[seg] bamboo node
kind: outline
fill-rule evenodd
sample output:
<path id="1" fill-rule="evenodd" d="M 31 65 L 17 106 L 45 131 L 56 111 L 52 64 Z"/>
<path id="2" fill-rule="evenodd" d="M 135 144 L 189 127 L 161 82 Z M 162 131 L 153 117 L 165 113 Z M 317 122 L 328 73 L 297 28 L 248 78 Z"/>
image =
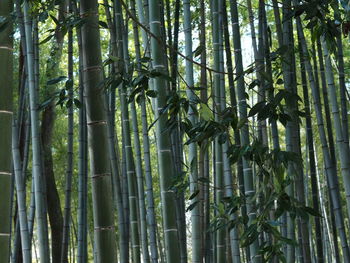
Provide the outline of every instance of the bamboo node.
<path id="1" fill-rule="evenodd" d="M 14 113 L 12 111 L 0 110 L 0 113 L 8 114 L 12 115 Z"/>
<path id="2" fill-rule="evenodd" d="M 104 120 L 100 120 L 98 121 L 93 121 L 87 122 L 87 125 L 105 125 L 108 123 Z"/>
<path id="3" fill-rule="evenodd" d="M 167 152 L 171 152 L 171 150 L 169 149 L 162 149 L 164 150 L 159 150 L 160 153 Z"/>
<path id="4" fill-rule="evenodd" d="M 11 51 L 15 50 L 11 47 L 5 46 L 0 46 L 0 49 L 5 49 Z"/>
<path id="5" fill-rule="evenodd" d="M 164 68 L 166 67 L 162 64 L 157 64 L 159 65 L 153 65 L 153 68 Z"/>
<path id="6" fill-rule="evenodd" d="M 96 66 L 86 67 L 82 70 L 85 72 L 87 71 L 102 70 L 102 67 L 99 65 Z"/>
<path id="7" fill-rule="evenodd" d="M 96 179 L 100 177 L 109 176 L 112 174 L 110 173 L 103 173 L 101 174 L 95 174 L 91 176 L 92 179 Z"/>
<path id="8" fill-rule="evenodd" d="M 0 171 L 0 175 L 6 175 L 11 176 L 12 174 L 12 173 Z"/>
<path id="9" fill-rule="evenodd" d="M 175 229 L 168 229 L 164 230 L 164 232 L 176 232 L 179 230 Z"/>
<path id="10" fill-rule="evenodd" d="M 94 230 L 97 231 L 107 231 L 112 230 L 116 227 L 113 225 L 109 226 L 101 227 L 94 227 Z"/>
<path id="11" fill-rule="evenodd" d="M 80 15 L 81 18 L 85 18 L 93 15 L 98 16 L 98 12 L 95 12 L 89 11 L 87 12 L 81 12 Z"/>

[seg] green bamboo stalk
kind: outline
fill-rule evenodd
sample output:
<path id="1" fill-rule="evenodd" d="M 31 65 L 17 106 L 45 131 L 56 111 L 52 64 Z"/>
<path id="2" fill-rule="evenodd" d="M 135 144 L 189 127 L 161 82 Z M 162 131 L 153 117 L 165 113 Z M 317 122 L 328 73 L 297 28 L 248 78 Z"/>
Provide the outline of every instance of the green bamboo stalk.
<path id="1" fill-rule="evenodd" d="M 163 220 L 166 261 L 169 263 L 176 263 L 180 262 L 180 256 L 178 230 L 176 225 L 175 202 L 175 194 L 170 188 L 172 184 L 173 170 L 170 139 L 166 130 L 167 115 L 158 113 L 164 108 L 166 101 L 166 89 L 167 83 L 165 79 L 161 77 L 156 77 L 154 80 L 154 87 L 157 92 L 156 105 L 156 117 L 159 117 L 156 126 L 157 146 L 160 180 L 160 184 Z M 164 49 L 160 44 L 157 39 L 153 38 L 151 40 L 151 46 L 152 68 L 164 73 L 166 70 L 164 63 Z M 161 37 L 160 18 L 160 13 L 158 7 L 158 0 L 151 0 L 149 3 L 149 14 L 150 30 L 152 34 L 159 38 Z"/>
<path id="2" fill-rule="evenodd" d="M 253 51 L 255 59 L 258 57 L 258 47 L 256 37 L 255 27 L 254 22 L 255 19 L 252 7 L 252 3 L 251 0 L 247 0 L 247 7 L 249 18 L 249 23 L 251 36 L 252 42 Z"/>
<path id="3" fill-rule="evenodd" d="M 33 239 L 34 226 L 35 214 L 35 191 L 34 178 L 32 178 L 31 190 L 30 197 L 30 202 L 28 216 L 28 229 L 30 241 L 31 243 Z M 36 255 L 36 250 L 35 253 Z"/>
<path id="4" fill-rule="evenodd" d="M 149 235 L 151 255 L 151 259 L 152 263 L 157 263 L 158 261 L 157 239 L 156 232 L 156 221 L 154 207 L 153 183 L 151 167 L 150 146 L 149 141 L 147 116 L 145 96 L 144 93 L 140 102 L 141 108 L 142 136 L 143 134 L 143 149 L 145 169 L 146 196 L 147 202 L 147 215 L 148 219 Z M 134 20 L 133 22 L 134 34 L 134 41 L 136 53 L 136 58 L 138 62 L 141 57 L 138 28 Z M 138 137 L 138 130 L 134 130 L 137 124 L 136 117 L 136 112 L 134 102 L 132 102 L 131 106 L 133 117 L 134 136 L 136 140 Z M 138 180 L 139 194 L 143 195 L 144 188 L 142 180 L 144 179 L 138 176 Z M 138 5 L 140 16 L 140 22 L 145 20 L 143 12 L 142 4 L 138 0 Z M 149 46 L 147 42 L 143 42 L 146 56 L 149 56 Z M 131 10 L 136 18 L 135 2 L 131 0 Z M 145 30 L 141 30 L 143 41 L 148 39 Z M 140 215 L 145 212 L 142 202 L 139 204 L 140 210 Z M 141 150 L 135 150 L 140 153 L 136 155 L 140 158 L 141 157 Z M 144 242 L 143 246 L 147 245 L 147 240 L 143 237 Z M 141 159 L 137 162 L 141 165 Z M 137 145 L 137 141 L 135 141 L 135 146 Z M 139 71 L 140 64 L 138 64 Z M 134 148 L 141 148 L 139 146 Z M 141 200 L 145 198 L 140 197 Z M 140 170 L 140 167 L 137 169 Z"/>
<path id="5" fill-rule="evenodd" d="M 64 220 L 61 208 L 61 202 L 57 187 L 53 166 L 52 141 L 56 116 L 55 102 L 53 100 L 46 106 L 42 112 L 41 127 L 41 141 L 43 165 L 43 172 L 46 186 L 45 189 L 45 197 L 47 200 L 47 210 L 49 218 L 52 241 L 51 243 L 52 259 L 53 263 L 61 263 L 62 244 L 64 227 Z M 55 31 L 54 37 L 50 49 L 49 57 L 46 62 L 45 77 L 47 81 L 57 77 L 58 75 L 58 70 L 62 57 L 64 37 L 65 31 L 58 27 Z M 39 40 L 37 36 L 39 31 L 37 23 L 34 23 L 34 46 L 36 66 L 36 83 L 39 83 Z M 58 7 L 57 20 L 63 22 L 66 11 L 66 1 L 61 1 Z M 46 85 L 43 91 L 45 99 L 51 98 L 56 90 L 57 92 L 57 85 Z"/>
<path id="6" fill-rule="evenodd" d="M 247 104 L 245 94 L 245 86 L 243 72 L 244 72 L 243 67 L 241 46 L 240 35 L 240 29 L 238 21 L 238 15 L 237 0 L 231 0 L 230 3 L 231 14 L 232 24 L 233 30 L 235 55 L 236 73 L 238 77 L 237 82 L 237 90 L 238 110 L 240 119 L 247 119 Z M 250 199 L 254 196 L 255 192 L 253 184 L 253 178 L 252 169 L 248 161 L 243 157 L 244 184 L 244 194 L 247 201 L 247 215 L 249 216 L 249 220 L 248 225 L 252 223 L 256 217 L 255 209 L 254 208 L 254 203 Z M 261 256 L 258 252 L 258 245 L 257 240 L 250 245 L 250 260 L 255 263 L 261 262 Z M 240 133 L 241 137 L 241 142 L 242 146 L 249 145 L 249 131 L 248 126 L 246 123 L 241 129 Z"/>
<path id="7" fill-rule="evenodd" d="M 172 48 L 169 49 L 171 62 L 170 65 L 170 73 L 173 80 L 170 88 L 174 93 L 179 89 L 178 85 L 179 81 L 178 74 L 178 54 L 175 52 L 178 51 L 179 43 L 180 12 L 181 2 L 180 0 L 176 0 L 174 4 L 175 5 L 174 16 L 174 22 L 173 39 L 172 43 Z M 177 225 L 179 236 L 180 241 L 180 245 L 181 263 L 186 263 L 188 259 L 187 246 L 187 240 L 185 212 L 185 201 L 184 192 L 178 191 L 176 194 L 176 207 Z M 176 124 L 170 135 L 171 136 L 172 150 L 174 161 L 176 175 L 180 175 L 183 174 L 184 167 L 183 166 L 184 161 L 183 158 L 183 133 L 180 129 L 179 124 Z M 177 121 L 179 121 L 179 117 L 177 115 Z"/>
<path id="8" fill-rule="evenodd" d="M 128 196 L 129 196 L 128 189 L 127 171 L 126 166 L 126 162 L 125 145 L 123 137 L 124 132 L 122 128 L 122 166 L 121 164 L 122 172 L 121 176 L 122 180 L 122 189 L 123 205 L 125 220 L 124 218 L 125 224 L 125 235 L 127 252 L 127 256 L 129 257 L 129 253 L 130 233 L 130 210 Z"/>
<path id="9" fill-rule="evenodd" d="M 337 98 L 336 85 L 335 87 L 334 77 L 331 60 L 327 45 L 323 38 L 321 41 L 324 53 L 325 67 L 325 73 L 327 81 L 328 87 L 328 92 L 332 111 L 334 127 L 335 129 L 336 141 L 338 148 L 339 155 L 341 167 L 341 172 L 343 180 L 346 195 L 346 199 L 348 215 L 350 218 L 350 180 L 349 176 L 350 170 L 350 152 L 349 145 L 344 139 L 343 127 L 342 125 Z"/>
<path id="10" fill-rule="evenodd" d="M 219 1 L 212 1 L 211 5 L 212 19 L 212 28 L 213 50 L 213 67 L 216 71 L 220 72 L 220 35 L 219 12 L 220 10 Z M 214 144 L 215 168 L 215 204 L 219 206 L 223 197 L 223 157 L 222 146 L 219 142 L 217 137 Z M 214 255 L 216 262 L 225 262 L 225 229 L 222 227 L 216 231 L 215 244 L 214 250 L 216 255 Z M 215 121 L 219 122 L 220 118 L 221 106 L 221 78 L 220 74 L 216 73 L 213 77 L 214 101 L 213 101 L 215 109 Z M 218 218 L 219 223 L 223 224 L 224 218 Z"/>
<path id="11" fill-rule="evenodd" d="M 73 127 L 74 123 L 73 108 L 74 103 L 73 100 L 73 86 L 74 82 L 73 77 L 73 33 L 72 28 L 69 28 L 68 33 L 68 80 L 66 86 L 68 90 L 68 101 L 70 101 L 70 105 L 68 107 L 68 120 L 67 143 L 67 163 L 66 174 L 65 197 L 64 215 L 63 226 L 62 248 L 61 253 L 61 262 L 68 262 L 69 236 L 70 232 L 71 216 L 71 203 L 73 167 Z M 72 4 L 69 4 L 69 12 L 72 13 Z"/>
<path id="12" fill-rule="evenodd" d="M 210 205 L 209 182 L 209 145 L 207 148 L 208 140 L 201 145 L 199 152 L 199 158 L 198 165 L 199 169 L 198 173 L 198 177 L 203 179 L 207 181 L 202 183 L 202 190 L 203 208 L 202 225 L 203 231 L 205 231 L 202 235 L 202 242 L 204 262 L 209 262 L 211 253 L 210 231 L 207 231 L 209 227 L 210 221 Z M 208 103 L 208 90 L 206 65 L 207 61 L 207 54 L 205 49 L 201 53 L 200 60 L 201 66 L 202 64 L 200 75 L 200 84 L 202 88 L 200 94 L 200 98 L 203 103 Z M 200 15 L 201 19 L 200 24 L 200 46 L 205 48 L 206 44 L 206 13 L 205 0 L 200 0 Z"/>
<path id="13" fill-rule="evenodd" d="M 190 169 L 190 194 L 195 195 L 190 202 L 193 204 L 197 204 L 191 211 L 191 215 L 192 243 L 192 263 L 198 263 L 202 261 L 202 253 L 200 216 L 199 212 L 200 205 L 196 203 L 200 202 L 199 201 L 199 195 L 195 194 L 198 190 L 198 167 L 197 146 L 195 142 L 189 144 L 189 152 L 188 161 Z M 183 0 L 184 23 L 185 45 L 185 55 L 187 59 L 185 67 L 185 80 L 187 84 L 186 93 L 190 104 L 188 112 L 188 118 L 193 126 L 197 123 L 197 118 L 195 114 L 196 108 L 195 100 L 197 96 L 194 92 L 193 87 L 194 89 L 193 65 L 192 61 L 193 57 L 192 42 L 192 24 L 191 11 L 190 9 L 191 5 L 189 0 Z"/>
<path id="14" fill-rule="evenodd" d="M 258 17 L 259 22 L 258 31 L 258 48 L 255 59 L 256 64 L 257 78 L 259 83 L 258 90 L 258 102 L 266 101 L 266 88 L 268 81 L 263 76 L 264 72 L 266 75 L 266 70 L 265 66 L 264 55 L 265 49 L 264 34 L 267 29 L 265 26 L 265 4 L 263 0 L 259 0 Z M 268 144 L 268 137 L 267 133 L 266 120 L 259 120 L 258 123 L 258 138 L 266 147 Z"/>
<path id="15" fill-rule="evenodd" d="M 0 132 L 2 135 L 0 139 L 0 182 L 2 197 L 0 200 L 0 211 L 2 211 L 0 217 L 0 256 L 1 254 L 0 262 L 8 262 L 10 256 L 11 208 L 11 186 L 12 182 L 11 159 L 11 125 L 13 112 L 12 111 L 12 96 L 13 52 L 13 39 L 11 35 L 12 29 L 12 24 L 10 14 L 13 8 L 13 2 L 10 0 L 0 2 L 0 16 L 8 19 L 8 23 L 4 30 L 0 31 L 0 60 L 3 61 L 0 66 L 0 78 L 2 81 L 0 87 L 0 91 L 1 95 L 0 100 Z"/>
<path id="16" fill-rule="evenodd" d="M 34 54 L 32 32 L 31 20 L 29 12 L 29 5 L 28 1 L 24 1 L 24 16 L 26 40 L 27 52 L 27 64 L 28 74 L 29 92 L 30 100 L 31 122 L 32 148 L 33 154 L 33 172 L 34 180 L 36 217 L 38 232 L 39 244 L 40 262 L 50 262 L 48 239 L 47 226 L 43 191 L 44 187 L 43 182 L 43 176 L 41 166 L 41 155 L 39 133 L 39 122 L 38 109 L 37 94 L 38 90 L 35 84 L 34 67 Z"/>
<path id="17" fill-rule="evenodd" d="M 274 19 L 276 26 L 276 30 L 279 48 L 280 46 L 281 48 L 284 44 L 283 43 L 283 34 L 281 18 L 280 13 L 280 9 L 278 5 L 278 1 L 276 0 L 271 1 L 273 2 Z M 280 223 L 281 221 L 281 228 L 280 226 L 282 236 L 287 237 L 287 215 L 286 213 L 282 215 L 281 218 Z M 284 246 L 284 252 L 286 255 L 286 246 Z"/>
<path id="18" fill-rule="evenodd" d="M 308 156 L 310 169 L 310 173 L 312 193 L 312 200 L 313 206 L 316 211 L 319 211 L 319 191 L 317 183 L 316 172 L 315 156 L 314 145 L 314 140 L 312 127 L 310 107 L 309 96 L 308 92 L 307 79 L 305 65 L 305 60 L 300 39 L 299 37 L 299 49 L 301 69 L 302 84 L 306 118 L 307 146 L 308 144 Z M 318 262 L 324 262 L 323 253 L 323 244 L 322 246 L 323 234 L 321 228 L 321 222 L 320 217 L 315 217 L 314 220 L 315 224 L 316 246 L 317 256 Z"/>
<path id="19" fill-rule="evenodd" d="M 230 43 L 230 39 L 228 27 L 228 23 L 226 3 L 224 0 L 222 14 L 223 12 L 223 25 L 224 37 L 226 56 L 226 62 L 228 77 L 230 96 L 232 106 L 236 109 L 237 104 L 235 90 L 233 73 L 232 56 Z M 232 187 L 233 181 L 234 181 L 231 168 L 228 162 L 227 152 L 228 148 L 228 142 L 226 142 L 223 147 L 224 161 L 224 179 L 225 197 L 232 197 L 234 193 Z M 237 263 L 241 262 L 239 245 L 238 234 L 238 228 L 234 227 L 229 231 L 232 259 L 232 261 Z M 234 132 L 235 141 L 240 141 L 239 134 L 238 130 Z M 231 220 L 234 220 L 237 215 L 233 215 Z M 243 173 L 240 175 L 243 176 Z"/>
<path id="20" fill-rule="evenodd" d="M 96 243 L 96 250 L 99 263 L 117 261 L 116 240 L 113 212 L 112 192 L 110 166 L 107 148 L 108 146 L 106 113 L 104 93 L 99 86 L 103 80 L 100 41 L 100 37 L 98 25 L 98 5 L 96 1 L 81 0 L 80 13 L 86 20 L 81 29 L 82 35 L 82 46 L 84 61 L 84 88 L 88 131 L 88 135 L 92 183 L 94 223 L 94 236 Z"/>
<path id="21" fill-rule="evenodd" d="M 330 187 L 331 201 L 333 204 L 333 211 L 335 215 L 336 219 L 337 228 L 339 232 L 339 235 L 342 246 L 344 262 L 349 262 L 349 249 L 345 230 L 344 225 L 344 221 L 340 201 L 340 194 L 337 190 L 336 175 L 336 171 L 333 167 L 324 128 L 322 111 L 321 106 L 321 102 L 319 88 L 315 85 L 315 81 L 311 64 L 308 59 L 308 51 L 306 42 L 305 38 L 300 21 L 301 20 L 297 20 L 298 32 L 303 51 L 303 56 L 305 59 L 305 65 L 308 76 L 313 98 L 319 133 L 321 143 L 322 147 L 323 155 L 325 165 L 326 175 L 328 179 L 329 189 Z"/>
<path id="22" fill-rule="evenodd" d="M 19 217 L 20 230 L 21 244 L 23 260 L 24 263 L 31 263 L 31 243 L 29 238 L 28 227 L 28 223 L 27 218 L 25 197 L 26 193 L 25 192 L 24 173 L 22 172 L 21 161 L 19 146 L 18 137 L 19 139 L 18 132 L 18 126 L 15 121 L 13 121 L 12 140 L 12 152 L 14 168 L 16 188 L 17 190 L 18 218 Z"/>
<path id="23" fill-rule="evenodd" d="M 298 117 L 296 113 L 298 109 L 298 105 L 294 99 L 286 101 L 287 111 L 293 117 L 291 121 L 287 122 L 286 133 L 286 145 L 287 151 L 291 151 L 295 153 L 299 156 L 301 156 L 300 140 L 300 131 L 298 121 Z M 297 94 L 297 90 L 295 62 L 295 57 L 293 52 L 286 52 L 283 57 L 283 76 L 285 80 L 285 89 L 292 94 Z M 300 164 L 290 163 L 288 166 L 288 171 L 290 175 L 295 174 L 295 185 L 291 184 L 288 188 L 289 193 L 292 197 L 294 193 L 293 185 L 295 186 L 296 192 L 296 196 L 299 202 L 305 205 L 305 195 L 304 176 L 302 167 Z M 288 50 L 293 50 L 294 46 L 293 26 L 292 22 L 289 18 L 290 10 L 292 2 L 288 0 L 283 2 L 283 44 L 288 47 Z M 300 216 L 298 217 L 299 229 L 299 235 L 302 246 L 301 254 L 305 262 L 311 262 L 309 231 L 307 220 Z M 291 239 L 293 239 L 294 233 L 292 218 L 289 218 L 289 224 L 287 224 L 288 230 L 287 236 Z M 287 253 L 289 250 L 289 258 L 287 255 L 287 260 L 291 260 L 293 262 L 295 255 L 295 249 L 291 246 L 287 246 Z M 294 5 L 296 5 L 298 1 L 293 1 Z M 297 21 L 301 17 L 296 17 Z"/>
<path id="24" fill-rule="evenodd" d="M 130 122 L 128 105 L 127 100 L 127 86 L 122 83 L 119 88 L 120 101 L 122 124 L 126 163 L 126 168 L 128 184 L 128 195 L 130 211 L 130 221 L 132 253 L 132 259 L 134 263 L 140 262 L 140 248 L 139 225 L 137 200 L 138 196 L 135 167 L 130 131 Z M 123 23 L 122 10 L 120 2 L 115 2 L 114 4 L 116 20 L 116 24 L 118 49 L 118 56 L 123 58 L 123 62 L 120 63 L 116 69 L 116 71 L 123 76 L 124 73 L 128 74 L 128 67 L 127 40 L 126 29 Z"/>
<path id="25" fill-rule="evenodd" d="M 146 187 L 147 207 L 147 214 L 148 220 L 150 241 L 151 255 L 151 259 L 152 263 L 158 263 L 158 257 L 156 228 L 157 228 L 155 210 L 154 198 L 153 189 L 153 184 L 151 164 L 150 149 L 148 130 L 147 114 L 145 100 L 144 98 L 141 102 L 141 119 L 142 123 L 143 145 L 144 154 L 145 170 Z"/>
<path id="26" fill-rule="evenodd" d="M 81 107 L 79 109 L 79 143 L 78 166 L 78 200 L 77 223 L 78 227 L 77 240 L 77 262 L 82 263 L 87 261 L 87 193 L 87 175 L 88 171 L 87 166 L 87 133 L 86 112 L 84 100 L 83 63 L 82 43 L 81 28 L 77 28 L 76 31 L 79 49 L 79 99 L 81 103 Z M 78 12 L 76 6 L 73 6 L 76 14 Z"/>
<path id="27" fill-rule="evenodd" d="M 273 6 L 274 16 L 276 28 L 277 37 L 279 45 L 279 46 L 283 46 L 283 36 L 282 32 L 283 32 L 282 28 L 282 24 L 280 14 L 278 3 L 278 1 L 276 0 L 272 0 Z"/>
<path id="28" fill-rule="evenodd" d="M 341 116 L 343 131 L 344 142 L 345 144 L 349 144 L 349 130 L 347 104 L 347 100 L 348 96 L 346 88 L 345 72 L 344 63 L 344 58 L 343 45 L 342 34 L 340 33 L 336 35 L 337 47 L 337 52 L 338 72 L 338 76 L 340 92 L 339 91 L 340 96 L 341 112 Z M 341 19 L 338 1 L 335 1 L 334 16 L 335 20 L 340 21 L 341 21 Z"/>
<path id="29" fill-rule="evenodd" d="M 267 22 L 266 11 L 264 7 L 262 11 L 263 13 L 263 20 L 264 28 L 263 32 L 264 44 L 264 54 L 266 66 L 266 72 L 269 77 L 272 81 L 273 78 L 272 73 L 272 67 L 270 49 L 270 45 L 271 45 L 268 33 L 268 26 Z M 276 120 L 272 119 L 270 120 L 269 120 L 271 124 L 271 132 L 273 145 L 273 149 L 278 150 L 280 149 L 279 136 L 279 134 Z M 268 98 L 271 102 L 272 101 L 274 97 L 274 90 L 273 83 L 268 81 L 266 84 L 267 85 L 266 89 L 268 94 Z"/>
<path id="30" fill-rule="evenodd" d="M 288 46 L 288 50 L 292 50 L 294 46 L 292 32 L 292 23 L 289 17 L 291 4 L 291 0 L 283 0 L 282 15 L 283 24 L 282 22 L 283 45 Z M 285 89 L 291 93 L 291 94 L 295 94 L 296 88 L 295 77 L 294 77 L 293 68 L 293 64 L 294 58 L 292 52 L 286 52 L 283 57 L 283 73 L 284 85 Z M 286 150 L 290 152 L 295 152 L 294 144 L 298 143 L 296 136 L 297 130 L 297 125 L 295 121 L 292 120 L 287 122 L 286 129 Z M 287 214 L 287 238 L 295 241 L 295 223 L 289 212 Z M 295 246 L 291 244 L 287 244 L 287 253 L 286 258 L 288 263 L 291 263 L 295 261 Z M 296 105 L 295 101 L 288 101 L 287 108 L 288 113 L 295 119 L 296 117 L 295 115 Z M 287 174 L 298 176 L 297 171 L 295 165 L 289 161 Z M 287 187 L 287 191 L 288 195 L 294 197 L 294 183 L 295 177 L 291 184 Z"/>
<path id="31" fill-rule="evenodd" d="M 137 179 L 138 197 L 138 201 L 140 221 L 140 228 L 141 240 L 143 259 L 144 262 L 150 262 L 149 250 L 148 249 L 148 244 L 146 212 L 144 181 L 142 164 L 141 145 L 139 136 L 138 121 L 135 103 L 134 99 L 130 104 L 131 108 L 131 115 L 134 138 L 134 145 L 136 156 L 136 173 Z M 141 72 L 141 57 L 138 26 L 134 20 L 133 25 L 134 41 L 135 49 L 137 64 L 137 69 Z M 136 1 L 132 0 L 130 4 L 131 13 L 136 17 L 135 2 Z"/>
<path id="32" fill-rule="evenodd" d="M 313 53 L 314 55 L 314 62 L 315 76 L 319 76 L 317 73 L 317 65 L 319 61 L 321 81 L 323 97 L 323 102 L 326 121 L 326 125 L 329 145 L 329 151 L 333 169 L 337 169 L 336 168 L 336 164 L 335 151 L 333 135 L 332 126 L 330 117 L 330 113 L 328 95 L 326 80 L 324 69 L 323 54 L 320 39 L 316 41 L 317 43 L 317 51 L 316 53 L 316 47 L 312 50 L 315 50 Z M 331 220 L 332 224 L 332 231 L 336 262 L 340 262 L 340 256 L 338 243 L 337 236 L 337 228 L 336 221 L 334 213 L 330 213 Z M 339 187 L 338 176 L 334 177 L 336 190 L 335 191 L 339 192 Z M 320 89 L 319 79 L 316 77 L 315 82 L 317 89 Z M 329 199 L 333 198 L 329 187 L 328 189 Z M 330 210 L 334 211 L 332 199 L 330 205 Z M 317 63 L 316 54 L 318 57 L 318 61 Z M 334 172 L 336 175 L 336 170 Z M 328 185 L 330 185 L 328 181 Z"/>
<path id="33" fill-rule="evenodd" d="M 119 158 L 118 147 L 116 150 L 116 145 L 118 145 L 117 138 L 115 132 L 115 99 L 116 92 L 114 88 L 110 92 L 109 97 L 106 93 L 106 101 L 109 101 L 108 110 L 108 129 L 109 147 L 109 151 L 112 173 L 112 179 L 114 196 L 114 200 L 118 215 L 118 235 L 120 251 L 120 262 L 128 262 L 129 252 L 126 224 L 125 221 L 125 213 L 123 209 L 123 199 L 121 187 L 120 176 Z M 117 56 L 116 44 L 116 34 L 115 23 L 110 12 L 109 3 L 108 1 L 104 0 L 106 13 L 108 24 L 110 31 L 111 53 L 112 56 Z M 111 74 L 114 74 L 115 70 L 114 64 L 111 69 Z"/>

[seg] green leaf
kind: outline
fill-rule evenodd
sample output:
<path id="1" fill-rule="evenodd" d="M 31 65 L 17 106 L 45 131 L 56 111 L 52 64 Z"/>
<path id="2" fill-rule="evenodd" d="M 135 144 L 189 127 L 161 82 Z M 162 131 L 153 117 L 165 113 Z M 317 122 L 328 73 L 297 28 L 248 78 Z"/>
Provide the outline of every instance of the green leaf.
<path id="1" fill-rule="evenodd" d="M 213 113 L 209 107 L 204 103 L 200 103 L 200 106 L 199 113 L 202 119 L 206 121 L 210 121 L 214 120 L 214 116 Z"/>
<path id="2" fill-rule="evenodd" d="M 195 201 L 197 202 L 194 202 L 190 205 L 187 207 L 186 212 L 193 210 L 199 202 L 200 201 Z"/>
<path id="3" fill-rule="evenodd" d="M 260 101 L 262 102 L 259 102 L 253 106 L 249 112 L 248 117 L 252 117 L 253 116 L 259 112 L 265 107 L 265 103 L 267 102 L 264 101 Z"/>
<path id="4" fill-rule="evenodd" d="M 72 79 L 68 79 L 65 84 L 66 91 L 67 90 L 74 88 L 73 87 L 73 80 Z"/>
<path id="5" fill-rule="evenodd" d="M 52 15 L 50 15 L 51 19 L 53 20 L 57 27 L 59 24 L 59 20 L 58 22 L 57 18 Z"/>
<path id="6" fill-rule="evenodd" d="M 276 82 L 276 84 L 281 85 L 284 83 L 283 79 L 279 78 Z"/>
<path id="7" fill-rule="evenodd" d="M 50 35 L 40 42 L 39 45 L 46 43 L 54 37 L 54 34 L 53 34 L 51 35 Z"/>
<path id="8" fill-rule="evenodd" d="M 201 46 L 198 46 L 195 50 L 194 52 L 193 50 L 194 57 L 198 57 L 203 52 L 204 48 L 204 47 L 200 45 Z"/>
<path id="9" fill-rule="evenodd" d="M 82 106 L 82 102 L 81 104 L 80 100 L 76 99 L 74 99 L 74 104 L 77 108 L 81 108 Z"/>
<path id="10" fill-rule="evenodd" d="M 146 90 L 146 95 L 149 97 L 156 98 L 157 96 L 157 91 L 153 90 L 148 90 L 147 92 Z"/>
<path id="11" fill-rule="evenodd" d="M 107 23 L 103 21 L 99 21 L 99 25 L 103 28 L 108 29 L 108 27 Z"/>
<path id="12" fill-rule="evenodd" d="M 318 211 L 315 209 L 311 207 L 306 206 L 302 208 L 306 212 L 311 215 L 317 217 L 322 217 L 322 216 L 319 211 Z"/>
<path id="13" fill-rule="evenodd" d="M 189 200 L 191 200 L 195 198 L 200 192 L 199 190 L 195 190 L 197 191 L 193 192 L 189 198 Z"/>

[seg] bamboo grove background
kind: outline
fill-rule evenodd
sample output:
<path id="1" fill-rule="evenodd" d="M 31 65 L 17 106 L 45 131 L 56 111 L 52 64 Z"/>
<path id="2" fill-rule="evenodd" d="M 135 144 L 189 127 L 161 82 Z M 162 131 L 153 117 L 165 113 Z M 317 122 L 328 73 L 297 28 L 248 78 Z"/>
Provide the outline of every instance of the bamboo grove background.
<path id="1" fill-rule="evenodd" d="M 253 262 L 350 262 L 349 238 L 350 234 L 350 156 L 348 111 L 350 4 L 344 0 L 118 0 L 44 1 L 30 0 L 0 0 L 0 262 L 51 262 L 192 263 Z"/>

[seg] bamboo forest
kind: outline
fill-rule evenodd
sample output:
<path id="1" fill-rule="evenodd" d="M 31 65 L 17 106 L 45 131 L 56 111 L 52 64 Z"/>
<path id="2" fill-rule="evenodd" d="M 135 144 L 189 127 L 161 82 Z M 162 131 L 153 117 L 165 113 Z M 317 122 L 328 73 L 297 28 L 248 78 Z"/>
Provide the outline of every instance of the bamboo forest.
<path id="1" fill-rule="evenodd" d="M 350 0 L 32 0 L 0 0 L 0 263 L 279 263 L 350 263 L 350 14 Z"/>

